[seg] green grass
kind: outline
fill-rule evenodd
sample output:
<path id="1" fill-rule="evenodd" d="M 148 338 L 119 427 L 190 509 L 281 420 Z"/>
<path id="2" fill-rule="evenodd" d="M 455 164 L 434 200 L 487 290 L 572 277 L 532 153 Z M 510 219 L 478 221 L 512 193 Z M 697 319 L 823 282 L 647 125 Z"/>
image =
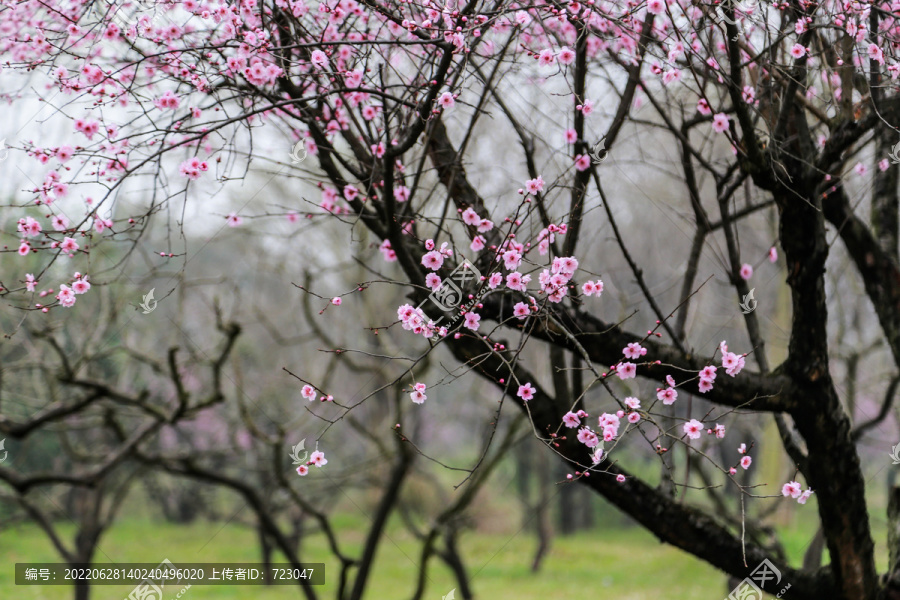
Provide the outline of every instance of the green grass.
<path id="1" fill-rule="evenodd" d="M 534 537 L 526 533 L 464 533 L 460 546 L 478 599 L 543 600 L 550 597 L 582 597 L 585 593 L 624 600 L 653 600 L 675 596 L 683 600 L 716 600 L 727 596 L 725 576 L 710 566 L 670 546 L 660 544 L 650 534 L 639 528 L 604 528 L 570 537 L 556 537 L 540 572 L 534 575 L 529 568 L 535 547 Z M 102 538 L 96 562 L 160 562 L 166 557 L 176 564 L 190 562 L 259 562 L 256 534 L 244 526 L 201 522 L 186 527 L 151 520 L 123 519 Z M 45 536 L 37 527 L 26 525 L 2 532 L 0 539 L 5 568 L 0 569 L 0 598 L 7 600 L 71 600 L 71 588 L 64 586 L 15 586 L 12 565 L 17 562 L 62 562 Z M 419 544 L 398 523 L 392 523 L 380 547 L 366 600 L 397 600 L 410 598 L 418 568 Z M 262 600 L 277 600 L 303 597 L 293 586 L 194 586 L 181 597 L 188 600 L 252 598 Z M 305 540 L 303 560 L 326 563 L 327 584 L 317 588 L 321 598 L 334 598 L 337 563 L 329 554 L 319 534 Z M 363 540 L 363 520 L 350 515 L 334 520 L 345 551 L 355 556 Z M 429 581 L 425 598 L 438 600 L 456 585 L 448 569 L 440 561 L 432 560 L 428 575 Z M 130 593 L 131 586 L 94 586 L 91 600 L 122 600 Z M 785 540 L 792 557 L 801 552 L 809 537 L 799 531 Z M 70 540 L 71 529 L 61 528 Z"/>

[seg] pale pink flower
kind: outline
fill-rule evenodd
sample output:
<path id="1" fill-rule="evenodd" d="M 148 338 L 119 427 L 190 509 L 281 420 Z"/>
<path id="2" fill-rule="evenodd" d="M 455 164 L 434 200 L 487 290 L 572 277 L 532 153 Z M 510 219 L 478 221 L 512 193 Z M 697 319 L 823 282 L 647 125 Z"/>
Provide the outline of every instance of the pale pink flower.
<path id="1" fill-rule="evenodd" d="M 870 59 L 875 61 L 882 65 L 884 65 L 885 62 L 882 49 L 878 45 L 874 43 L 870 43 L 867 49 L 867 52 Z"/>
<path id="2" fill-rule="evenodd" d="M 740 466 L 745 470 L 749 469 L 750 466 L 752 462 L 752 458 L 749 456 L 745 456 L 741 458 L 740 462 Z"/>
<path id="3" fill-rule="evenodd" d="M 313 464 L 318 467 L 322 467 L 328 463 L 328 461 L 325 457 L 323 452 L 319 451 L 314 451 L 310 456 L 309 462 Z"/>
<path id="4" fill-rule="evenodd" d="M 587 428 L 583 428 L 579 430 L 577 436 L 577 440 L 585 445 L 589 448 L 595 448 L 599 443 L 599 438 L 594 432 Z"/>
<path id="5" fill-rule="evenodd" d="M 597 447 L 591 455 L 592 463 L 596 464 L 600 463 L 603 459 L 604 452 L 603 448 Z"/>
<path id="6" fill-rule="evenodd" d="M 31 292 L 35 291 L 36 281 L 33 274 L 28 273 L 30 274 L 26 274 L 26 283 L 25 281 L 27 291 Z"/>
<path id="7" fill-rule="evenodd" d="M 536 178 L 527 181 L 525 185 L 527 191 L 531 194 L 536 194 L 543 191 L 544 185 L 544 181 L 540 175 Z"/>
<path id="8" fill-rule="evenodd" d="M 342 299 L 339 297 L 333 297 L 331 301 L 332 304 L 336 306 L 340 306 L 342 303 Z"/>
<path id="9" fill-rule="evenodd" d="M 698 100 L 697 109 L 700 114 L 704 116 L 709 116 L 712 112 L 707 100 L 703 98 Z"/>
<path id="10" fill-rule="evenodd" d="M 688 422 L 684 424 L 683 429 L 684 433 L 691 439 L 698 439 L 701 437 L 701 433 L 703 429 L 703 426 L 701 422 L 695 419 L 693 419 Z"/>
<path id="11" fill-rule="evenodd" d="M 470 249 L 474 252 L 479 252 L 484 249 L 485 245 L 486 245 L 486 241 L 484 237 L 480 235 L 476 235 L 473 239 L 470 245 Z"/>
<path id="12" fill-rule="evenodd" d="M 462 212 L 462 217 L 463 221 L 466 225 L 475 226 L 479 225 L 481 221 L 481 217 L 475 212 L 475 210 L 470 207 Z"/>
<path id="13" fill-rule="evenodd" d="M 530 311 L 528 306 L 523 302 L 518 302 L 514 307 L 514 315 L 519 319 L 525 319 L 529 315 Z"/>
<path id="14" fill-rule="evenodd" d="M 327 55 L 321 50 L 317 50 L 312 51 L 310 58 L 311 63 L 318 69 L 323 69 L 327 65 L 328 61 Z"/>
<path id="15" fill-rule="evenodd" d="M 68 227 L 69 221 L 65 215 L 54 215 L 51 219 L 52 226 L 55 231 L 65 231 Z"/>
<path id="16" fill-rule="evenodd" d="M 619 365 L 616 371 L 618 376 L 622 380 L 633 378 L 636 376 L 636 365 L 632 363 L 628 362 L 624 362 Z"/>
<path id="17" fill-rule="evenodd" d="M 637 359 L 646 354 L 647 350 L 638 343 L 629 343 L 626 348 L 622 351 L 626 358 L 631 359 Z"/>
<path id="18" fill-rule="evenodd" d="M 698 384 L 698 388 L 701 393 L 705 393 L 713 389 L 713 383 L 709 380 L 705 380 L 701 379 Z"/>
<path id="19" fill-rule="evenodd" d="M 544 49 L 539 53 L 538 58 L 538 62 L 541 66 L 545 66 L 550 65 L 554 62 L 555 57 L 553 51 L 550 49 Z"/>
<path id="20" fill-rule="evenodd" d="M 441 286 L 442 282 L 440 277 L 434 273 L 428 273 L 426 276 L 426 285 L 434 291 L 437 291 Z"/>
<path id="21" fill-rule="evenodd" d="M 313 401 L 316 397 L 316 390 L 312 386 L 307 384 L 302 387 L 301 392 L 301 396 L 309 401 Z"/>
<path id="22" fill-rule="evenodd" d="M 304 465 L 301 465 L 297 467 L 296 472 L 301 476 L 305 476 L 308 474 L 309 470 L 308 466 Z"/>
<path id="23" fill-rule="evenodd" d="M 858 176 L 863 176 L 867 173 L 868 169 L 867 168 L 862 162 L 859 162 L 855 165 L 854 170 Z"/>
<path id="24" fill-rule="evenodd" d="M 477 231 L 480 233 L 484 233 L 489 231 L 493 229 L 494 223 L 488 219 L 484 218 L 486 219 L 481 219 L 477 226 Z"/>
<path id="25" fill-rule="evenodd" d="M 657 398 L 662 401 L 666 405 L 670 405 L 674 403 L 677 399 L 678 393 L 674 388 L 669 387 L 664 389 L 659 390 L 657 394 Z"/>
<path id="26" fill-rule="evenodd" d="M 797 500 L 799 504 L 806 504 L 806 502 L 810 496 L 814 493 L 811 489 L 808 489 L 802 493 Z"/>
<path id="27" fill-rule="evenodd" d="M 742 442 L 738 448 L 738 452 L 741 454 L 745 454 L 746 452 L 746 444 Z"/>
<path id="28" fill-rule="evenodd" d="M 649 13 L 656 15 L 662 14 L 665 10 L 666 5 L 664 0 L 649 0 L 647 4 L 647 9 Z"/>
<path id="29" fill-rule="evenodd" d="M 529 382 L 519 386 L 517 393 L 517 396 L 521 398 L 525 401 L 529 401 L 534 397 L 534 393 L 536 390 Z"/>
<path id="30" fill-rule="evenodd" d="M 414 403 L 421 404 L 427 399 L 427 396 L 422 392 L 418 390 L 414 390 L 410 395 L 411 399 Z"/>
<path id="31" fill-rule="evenodd" d="M 447 109 L 452 108 L 455 104 L 455 100 L 452 93 L 448 92 L 444 92 L 438 99 L 438 103 L 442 108 Z"/>
<path id="32" fill-rule="evenodd" d="M 617 482 L 622 483 L 626 481 L 626 477 L 622 474 L 618 474 L 616 477 Z M 660 1 L 662 0 L 651 0 L 651 2 Z"/>
<path id="33" fill-rule="evenodd" d="M 584 171 L 591 167 L 591 160 L 590 156 L 580 154 L 575 156 L 575 166 L 578 171 Z"/>
<path id="34" fill-rule="evenodd" d="M 437 251 L 430 251 L 423 256 L 421 262 L 424 266 L 436 272 L 443 265 L 444 259 L 443 255 Z"/>
<path id="35" fill-rule="evenodd" d="M 517 269 L 521 262 L 521 254 L 513 250 L 509 250 L 503 254 L 504 267 L 511 271 Z"/>
<path id="36" fill-rule="evenodd" d="M 741 267 L 739 272 L 740 276 L 743 280 L 748 281 L 752 277 L 753 273 L 753 266 L 745 262 Z"/>
<path id="37" fill-rule="evenodd" d="M 79 249 L 79 245 L 77 243 L 73 238 L 69 237 L 64 237 L 63 241 L 60 245 L 60 249 L 67 253 L 76 251 Z"/>
<path id="38" fill-rule="evenodd" d="M 795 481 L 791 481 L 791 482 L 784 484 L 782 488 L 782 493 L 785 497 L 789 496 L 796 499 L 800 496 L 802 492 L 801 487 L 799 483 Z"/>
<path id="39" fill-rule="evenodd" d="M 580 420 L 576 414 L 570 411 L 566 413 L 563 417 L 563 424 L 568 428 L 575 428 L 581 424 Z"/>
<path id="40" fill-rule="evenodd" d="M 723 113 L 719 113 L 714 116 L 713 121 L 713 128 L 716 133 L 723 133 L 728 129 L 729 125 L 729 118 Z"/>
<path id="41" fill-rule="evenodd" d="M 571 49 L 563 45 L 560 49 L 557 56 L 559 62 L 564 65 L 568 65 L 575 61 L 576 56 L 575 52 Z"/>
<path id="42" fill-rule="evenodd" d="M 479 328 L 481 316 L 476 313 L 472 312 L 468 312 L 465 316 L 464 321 L 464 327 L 469 329 L 475 331 Z"/>
<path id="43" fill-rule="evenodd" d="M 17 252 L 20 256 L 24 256 L 28 255 L 31 249 L 29 244 L 26 240 L 21 241 L 21 242 Z"/>
<path id="44" fill-rule="evenodd" d="M 632 412 L 628 414 L 627 419 L 629 423 L 634 424 L 640 421 L 640 417 L 639 413 L 635 412 Z"/>
<path id="45" fill-rule="evenodd" d="M 56 298 L 60 303 L 63 307 L 70 307 L 74 305 L 76 301 L 75 295 L 74 291 L 65 284 L 61 284 L 59 293 L 56 296 Z"/>
<path id="46" fill-rule="evenodd" d="M 639 409 L 641 405 L 640 404 L 640 400 L 634 397 L 626 397 L 624 400 L 624 404 L 629 408 L 635 410 Z"/>
<path id="47" fill-rule="evenodd" d="M 493 273 L 490 277 L 488 281 L 488 285 L 490 289 L 495 289 L 502 283 L 503 279 L 502 274 L 498 273 Z"/>
<path id="48" fill-rule="evenodd" d="M 75 294 L 84 294 L 92 287 L 86 278 L 80 278 L 75 280 L 72 284 L 72 288 Z"/>
<path id="49" fill-rule="evenodd" d="M 791 56 L 795 59 L 798 59 L 806 55 L 806 48 L 801 44 L 795 43 L 792 47 L 790 51 Z"/>

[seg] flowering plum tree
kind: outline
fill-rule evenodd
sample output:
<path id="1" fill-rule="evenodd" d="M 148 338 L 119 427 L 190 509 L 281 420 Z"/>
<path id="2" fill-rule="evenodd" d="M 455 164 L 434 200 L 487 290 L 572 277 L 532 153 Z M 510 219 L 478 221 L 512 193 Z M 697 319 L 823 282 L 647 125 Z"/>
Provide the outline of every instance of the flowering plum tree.
<path id="1" fill-rule="evenodd" d="M 313 0 L 172 0 L 147 7 L 90 0 L 24 0 L 3 2 L 3 89 L 33 89 L 68 129 L 62 139 L 15 140 L 11 155 L 33 159 L 44 169 L 39 181 L 10 202 L 0 295 L 34 319 L 57 313 L 76 319 L 79 298 L 103 281 L 94 268 L 107 245 L 139 245 L 143 233 L 154 226 L 208 220 L 211 210 L 191 208 L 203 196 L 229 191 L 235 179 L 293 177 L 297 170 L 270 172 L 272 140 L 284 131 L 293 137 L 280 153 L 305 169 L 293 197 L 264 200 L 261 214 L 227 214 L 230 227 L 258 227 L 274 218 L 309 227 L 332 223 L 378 238 L 373 246 L 329 249 L 361 260 L 378 278 L 342 295 L 324 294 L 322 319 L 346 317 L 381 282 L 400 284 L 408 297 L 376 323 L 358 323 L 373 336 L 397 329 L 410 352 L 450 351 L 460 365 L 450 375 L 473 374 L 529 417 L 536 437 L 570 466 L 570 478 L 602 495 L 660 538 L 739 578 L 768 557 L 791 585 L 791 598 L 871 599 L 900 592 L 897 541 L 888 575 L 879 578 L 856 442 L 888 414 L 891 392 L 877 418 L 855 426 L 829 371 L 828 309 L 843 288 L 826 289 L 825 262 L 838 246 L 851 259 L 895 364 L 900 368 L 900 263 L 898 259 L 898 155 L 900 26 L 897 1 L 807 0 L 750 6 L 680 1 L 591 0 L 583 2 Z M 685 497 L 692 467 L 714 487 L 727 484 L 745 501 L 788 495 L 804 505 L 813 493 L 830 562 L 819 569 L 792 568 L 763 539 L 690 504 Z M 771 494 L 760 494 L 740 476 L 758 466 L 757 445 L 729 435 L 729 422 L 749 412 L 771 413 L 797 476 L 769 483 Z M 733 289 L 728 318 L 743 317 L 742 341 L 727 344 L 702 333 L 711 292 L 697 278 L 706 269 Z M 784 275 L 791 308 L 785 339 L 767 335 L 752 295 L 763 273 Z M 645 220 L 636 198 L 646 193 L 641 181 L 624 187 L 632 159 L 665 181 L 665 206 L 646 200 L 670 220 L 664 225 Z M 629 471 L 625 437 L 639 439 L 658 455 L 662 475 L 658 486 Z M 349 412 L 354 408 L 318 386 L 315 373 L 296 373 L 300 401 L 333 401 Z M 414 410 L 425 410 L 441 389 L 404 369 Z M 151 176 L 152 202 L 140 209 L 124 200 L 129 182 Z M 742 449 L 734 464 L 719 464 L 703 448 L 723 444 Z M 158 250 L 160 262 L 188 261 L 191 248 Z M 661 274 L 648 272 L 647 244 L 656 245 Z M 673 276 L 681 277 L 680 293 L 659 290 Z M 671 457 L 676 448 L 691 458 L 682 470 Z M 25 91 L 6 94 L 18 104 L 33 101 Z M 658 390 L 642 394 L 638 381 L 652 381 Z M 615 294 L 629 308 L 616 318 Z M 765 240 L 766 218 L 778 226 Z M 773 369 L 769 353 L 784 357 Z"/>

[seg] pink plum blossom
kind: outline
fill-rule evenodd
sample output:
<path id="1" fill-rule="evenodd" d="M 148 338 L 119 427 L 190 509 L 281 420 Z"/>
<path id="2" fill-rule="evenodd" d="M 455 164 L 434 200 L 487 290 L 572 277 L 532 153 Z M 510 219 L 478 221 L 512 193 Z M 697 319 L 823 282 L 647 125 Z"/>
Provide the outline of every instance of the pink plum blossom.
<path id="1" fill-rule="evenodd" d="M 795 481 L 791 481 L 791 482 L 784 484 L 782 488 L 782 495 L 786 497 L 789 496 L 796 499 L 800 496 L 802 492 L 801 487 L 799 483 Z"/>
<path id="2" fill-rule="evenodd" d="M 529 382 L 519 386 L 517 393 L 517 396 L 521 398 L 525 401 L 529 401 L 534 397 L 534 393 L 536 390 Z"/>
<path id="3" fill-rule="evenodd" d="M 684 424 L 683 429 L 684 433 L 691 439 L 698 439 L 701 437 L 701 433 L 703 429 L 703 426 L 701 422 L 695 419 L 691 419 L 690 421 Z"/>
<path id="4" fill-rule="evenodd" d="M 320 451 L 314 451 L 310 456 L 309 462 L 320 468 L 327 464 L 328 460 L 325 457 L 324 453 Z"/>

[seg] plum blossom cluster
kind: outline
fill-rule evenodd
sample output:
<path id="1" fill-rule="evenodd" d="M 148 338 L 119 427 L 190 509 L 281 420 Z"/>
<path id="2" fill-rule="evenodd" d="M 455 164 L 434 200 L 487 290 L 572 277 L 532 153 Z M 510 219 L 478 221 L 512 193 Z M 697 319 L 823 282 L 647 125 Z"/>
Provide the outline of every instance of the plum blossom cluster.
<path id="1" fill-rule="evenodd" d="M 743 455 L 739 462 L 739 464 L 744 470 L 748 470 L 752 463 L 752 458 L 748 455 L 746 455 L 747 449 L 746 444 L 742 443 L 738 448 L 738 452 Z M 732 466 L 729 470 L 729 475 L 736 475 L 736 468 Z"/>
<path id="2" fill-rule="evenodd" d="M 318 394 L 316 389 L 312 385 L 306 384 L 301 389 L 301 396 L 305 399 L 311 402 L 317 399 Z M 334 401 L 333 395 L 328 395 L 322 394 L 319 398 L 319 402 L 330 402 Z"/>
<path id="3" fill-rule="evenodd" d="M 409 304 L 403 304 L 398 308 L 397 315 L 404 330 L 411 331 L 417 335 L 421 335 L 427 339 L 432 337 L 436 334 L 441 337 L 446 336 L 447 332 L 446 327 L 438 327 L 433 320 L 428 317 L 421 308 L 414 307 Z M 471 319 L 467 319 L 468 324 Z"/>
<path id="4" fill-rule="evenodd" d="M 782 490 L 782 495 L 785 497 L 790 497 L 797 500 L 799 504 L 805 504 L 810 496 L 814 493 L 810 488 L 802 492 L 802 487 L 797 481 L 791 481 L 783 485 Z"/>
<path id="5" fill-rule="evenodd" d="M 306 476 L 309 472 L 309 466 L 313 465 L 320 468 L 326 465 L 328 461 L 325 457 L 324 452 L 317 450 L 310 454 L 309 460 L 304 464 L 297 467 L 296 472 L 301 476 Z"/>
<path id="6" fill-rule="evenodd" d="M 414 383 L 414 388 L 410 395 L 412 401 L 417 404 L 423 404 L 427 397 L 425 393 L 427 388 L 426 384 L 420 382 Z"/>
<path id="7" fill-rule="evenodd" d="M 55 294 L 55 298 L 60 306 L 67 308 L 71 308 L 76 302 L 77 298 L 76 296 L 87 293 L 91 288 L 91 286 L 88 275 L 77 272 L 75 272 L 72 279 L 66 284 L 60 284 L 58 293 Z M 25 275 L 25 287 L 27 292 L 35 292 L 38 282 L 33 274 L 29 273 Z M 43 298 L 54 294 L 54 289 L 51 288 L 38 292 L 39 297 Z M 40 310 L 45 313 L 49 312 L 50 306 L 46 306 L 42 303 L 35 303 L 35 308 Z"/>

